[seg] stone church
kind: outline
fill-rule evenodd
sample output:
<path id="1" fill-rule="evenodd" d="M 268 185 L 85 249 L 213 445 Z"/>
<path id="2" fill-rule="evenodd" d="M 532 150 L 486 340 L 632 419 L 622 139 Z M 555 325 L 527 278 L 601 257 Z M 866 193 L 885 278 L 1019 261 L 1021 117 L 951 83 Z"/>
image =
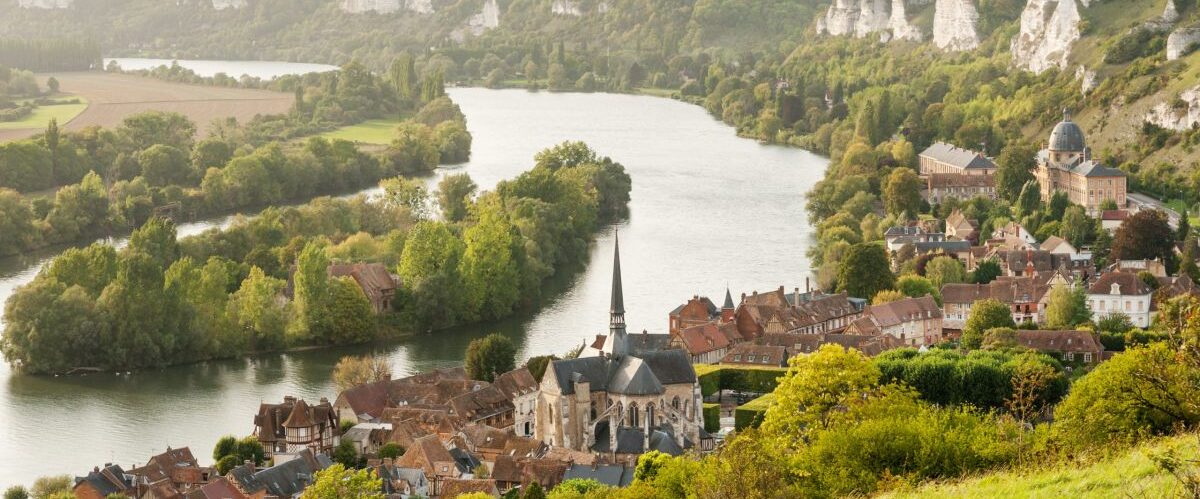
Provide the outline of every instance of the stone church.
<path id="1" fill-rule="evenodd" d="M 697 377 L 688 355 L 680 349 L 663 349 L 635 341 L 626 331 L 618 242 L 615 249 L 609 333 L 603 340 L 602 348 L 585 352 L 580 358 L 555 360 L 547 368 L 543 377 L 537 402 L 535 436 L 549 445 L 609 455 L 617 459 L 629 459 L 655 449 L 675 456 L 692 446 L 707 447 L 711 439 L 703 430 L 702 399 Z"/>
<path id="2" fill-rule="evenodd" d="M 1054 193 L 1059 191 L 1067 193 L 1071 203 L 1083 206 L 1089 214 L 1095 216 L 1102 211 L 1101 205 L 1107 200 L 1112 200 L 1120 210 L 1126 206 L 1127 179 L 1124 171 L 1106 166 L 1092 159 L 1090 149 L 1086 144 L 1082 129 L 1072 121 L 1069 112 L 1065 110 L 1063 120 L 1055 126 L 1051 133 L 1046 147 L 1038 152 L 1035 176 L 1040 185 L 1042 202 L 1047 202 Z"/>

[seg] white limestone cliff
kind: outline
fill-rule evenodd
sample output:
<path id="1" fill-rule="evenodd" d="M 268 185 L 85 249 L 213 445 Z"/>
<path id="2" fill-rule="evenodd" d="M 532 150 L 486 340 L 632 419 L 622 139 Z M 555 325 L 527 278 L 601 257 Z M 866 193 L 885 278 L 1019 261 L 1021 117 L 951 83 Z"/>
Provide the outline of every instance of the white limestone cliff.
<path id="1" fill-rule="evenodd" d="M 907 20 L 906 8 L 904 0 L 892 0 L 891 5 L 891 11 L 888 23 L 888 27 L 891 31 L 893 38 L 897 40 L 920 41 L 923 39 L 922 31 Z"/>
<path id="2" fill-rule="evenodd" d="M 75 0 L 18 0 L 18 4 L 21 8 L 32 9 L 66 9 L 71 7 Z"/>
<path id="3" fill-rule="evenodd" d="M 858 38 L 862 38 L 874 33 L 887 29 L 889 21 L 888 5 L 885 0 L 861 0 L 859 4 L 859 14 L 854 25 L 854 36 Z"/>
<path id="4" fill-rule="evenodd" d="M 1080 81 L 1081 89 L 1081 93 L 1085 95 L 1096 88 L 1098 85 L 1098 78 L 1096 72 L 1087 69 L 1082 65 L 1077 67 L 1075 75 L 1076 79 Z"/>
<path id="5" fill-rule="evenodd" d="M 1160 17 L 1163 21 L 1172 24 L 1176 22 L 1180 19 L 1180 15 L 1178 11 L 1174 0 L 1166 0 L 1166 4 L 1163 12 Z"/>
<path id="6" fill-rule="evenodd" d="M 971 0 L 936 0 L 933 27 L 933 41 L 936 47 L 949 51 L 958 51 L 971 50 L 978 47 L 980 40 L 976 29 L 979 16 L 977 9 Z"/>
<path id="7" fill-rule="evenodd" d="M 493 29 L 500 25 L 500 9 L 497 0 L 486 0 L 478 13 L 474 14 L 467 22 L 468 28 L 473 34 L 478 35 L 489 29 Z"/>
<path id="8" fill-rule="evenodd" d="M 434 12 L 432 0 L 341 0 L 340 7 L 343 11 L 351 13 L 359 13 L 374 12 L 382 14 L 388 14 L 398 12 L 402 10 L 423 14 L 429 14 Z"/>
<path id="9" fill-rule="evenodd" d="M 551 5 L 551 13 L 558 15 L 564 15 L 576 17 L 582 16 L 582 11 L 579 2 L 575 0 L 554 0 Z"/>
<path id="10" fill-rule="evenodd" d="M 875 33 L 883 32 L 883 38 L 888 39 L 886 31 L 890 30 L 891 16 L 887 0 L 835 0 L 823 17 L 818 18 L 817 25 L 817 32 L 838 36 L 853 36 L 859 38 L 863 38 Z M 903 0 L 891 0 L 894 2 Z"/>
<path id="11" fill-rule="evenodd" d="M 1012 40 L 1011 51 L 1013 60 L 1016 65 L 1037 73 L 1053 67 L 1064 68 L 1067 64 L 1072 44 L 1080 38 L 1079 24 L 1082 18 L 1075 0 L 1030 0 L 1021 14 L 1019 34 Z"/>
<path id="12" fill-rule="evenodd" d="M 1188 54 L 1198 44 L 1200 44 L 1200 26 L 1190 26 L 1177 29 L 1168 36 L 1166 43 L 1166 54 L 1167 60 L 1175 60 Z"/>
<path id="13" fill-rule="evenodd" d="M 212 0 L 212 7 L 217 10 L 232 9 L 240 9 L 246 7 L 248 4 L 247 0 Z"/>
<path id="14" fill-rule="evenodd" d="M 824 17 L 819 19 L 818 24 L 818 32 L 825 33 L 836 36 L 852 35 L 859 15 L 859 4 L 853 0 L 834 0 L 834 2 L 827 11 Z"/>
<path id="15" fill-rule="evenodd" d="M 1167 129 L 1179 131 L 1189 130 L 1200 124 L 1200 87 L 1194 87 L 1181 93 L 1179 97 L 1179 102 L 1164 102 L 1157 105 L 1146 114 L 1145 120 Z"/>
<path id="16" fill-rule="evenodd" d="M 610 5 L 608 1 L 601 1 L 597 6 L 597 12 L 601 14 L 607 13 L 610 9 Z"/>

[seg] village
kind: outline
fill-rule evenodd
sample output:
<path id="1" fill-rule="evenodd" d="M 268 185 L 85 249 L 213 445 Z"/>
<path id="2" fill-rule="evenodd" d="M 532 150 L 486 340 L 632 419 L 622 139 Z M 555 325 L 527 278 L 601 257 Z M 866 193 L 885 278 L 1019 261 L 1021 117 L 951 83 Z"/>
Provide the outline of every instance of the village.
<path id="1" fill-rule="evenodd" d="M 1118 260 L 1098 265 L 1089 248 L 1077 248 L 1057 235 L 1039 239 L 1019 223 L 1009 222 L 981 235 L 980 223 L 955 210 L 945 219 L 923 219 L 885 229 L 884 245 L 893 270 L 917 259 L 951 258 L 972 274 L 985 264 L 997 274 L 985 282 L 948 282 L 920 296 L 863 297 L 814 288 L 813 283 L 738 293 L 726 289 L 718 301 L 698 294 L 680 298 L 681 305 L 666 313 L 665 332 L 627 331 L 619 245 L 615 248 L 608 333 L 598 334 L 573 357 L 549 360 L 539 377 L 527 365 L 495 376 L 491 382 L 472 379 L 463 368 L 438 369 L 403 378 L 369 382 L 316 401 L 290 397 L 244 410 L 247 430 L 263 452 L 223 470 L 202 463 L 189 448 L 169 449 L 139 465 L 104 464 L 75 479 L 74 496 L 85 499 L 125 496 L 137 499 L 253 499 L 298 497 L 344 448 L 383 481 L 381 493 L 389 497 L 456 497 L 470 493 L 515 497 L 534 485 L 548 491 L 568 479 L 585 479 L 616 488 L 631 484 L 640 455 L 654 451 L 673 456 L 714 451 L 729 434 L 758 423 L 751 406 L 786 370 L 790 359 L 832 344 L 873 356 L 896 349 L 956 348 L 979 303 L 1001 303 L 1014 323 L 1012 347 L 1046 353 L 1068 369 L 1088 370 L 1114 355 L 1091 325 L 1119 316 L 1135 330 L 1150 327 L 1161 304 L 1180 295 L 1200 296 L 1200 289 L 1184 271 L 1171 276 L 1159 259 Z M 1068 115 L 1054 131 L 1037 169 L 1043 202 L 1060 190 L 1098 219 L 1105 231 L 1117 231 L 1133 214 L 1126 201 L 1124 174 L 1095 163 Z M 995 197 L 995 164 L 982 154 L 937 143 L 919 155 L 925 198 L 935 204 L 951 198 Z M 353 277 L 378 311 L 385 307 L 399 284 L 384 268 L 361 265 L 331 265 L 328 273 Z M 1056 288 L 1086 296 L 1088 328 L 1044 329 Z M 1195 255 L 1177 243 L 1177 258 Z M 1105 209 L 1106 200 L 1125 208 Z"/>

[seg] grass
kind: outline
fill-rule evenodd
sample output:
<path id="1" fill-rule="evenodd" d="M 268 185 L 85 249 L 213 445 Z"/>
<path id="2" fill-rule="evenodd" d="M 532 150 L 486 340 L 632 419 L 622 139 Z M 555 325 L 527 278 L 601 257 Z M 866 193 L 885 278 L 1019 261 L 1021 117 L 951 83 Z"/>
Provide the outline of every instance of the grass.
<path id="1" fill-rule="evenodd" d="M 324 138 L 346 140 L 359 143 L 378 145 L 389 145 L 395 136 L 395 130 L 400 124 L 401 120 L 385 119 L 377 119 L 367 121 L 354 125 L 347 126 L 322 134 Z"/>
<path id="2" fill-rule="evenodd" d="M 84 111 L 88 106 L 87 101 L 81 97 L 71 97 L 80 99 L 80 104 L 45 105 L 36 107 L 30 115 L 19 121 L 0 122 L 0 129 L 44 129 L 52 118 L 57 119 L 60 126 L 64 125 Z"/>
<path id="3" fill-rule="evenodd" d="M 668 88 L 660 88 L 643 87 L 635 89 L 637 94 L 648 95 L 652 96 L 670 98 L 678 91 L 678 89 Z"/>
<path id="4" fill-rule="evenodd" d="M 952 483 L 936 483 L 909 490 L 887 494 L 881 497 L 900 498 L 981 498 L 1018 497 L 1039 498 L 1178 497 L 1184 496 L 1183 486 L 1171 476 L 1159 468 L 1150 456 L 1173 448 L 1179 457 L 1194 458 L 1200 451 L 1197 433 L 1154 440 L 1105 459 L 1087 465 L 1060 465 L 1047 469 L 993 473 Z"/>
<path id="5" fill-rule="evenodd" d="M 745 370 L 745 369 L 778 371 L 781 375 L 787 371 L 787 368 L 769 365 L 745 365 L 741 364 L 735 365 L 703 364 L 692 364 L 697 376 L 702 376 L 717 371 L 725 369 Z"/>

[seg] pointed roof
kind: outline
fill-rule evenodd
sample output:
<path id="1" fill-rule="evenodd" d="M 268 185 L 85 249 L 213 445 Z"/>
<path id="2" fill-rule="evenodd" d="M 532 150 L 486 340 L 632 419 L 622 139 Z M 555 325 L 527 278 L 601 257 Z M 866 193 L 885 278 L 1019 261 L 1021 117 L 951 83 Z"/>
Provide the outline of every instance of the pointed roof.
<path id="1" fill-rule="evenodd" d="M 616 234 L 614 244 L 614 259 L 612 289 L 610 311 L 611 314 L 624 314 L 623 299 L 623 294 L 619 251 L 619 234 Z"/>
<path id="2" fill-rule="evenodd" d="M 734 309 L 735 307 L 731 294 L 730 290 L 727 285 L 725 300 L 723 304 L 722 309 Z"/>
<path id="3" fill-rule="evenodd" d="M 661 394 L 665 391 L 663 386 L 654 374 L 648 364 L 638 357 L 625 357 L 609 383 L 609 392 L 626 395 L 642 395 Z"/>
<path id="4" fill-rule="evenodd" d="M 309 408 L 306 402 L 300 398 L 295 404 L 288 418 L 283 424 L 283 428 L 305 428 L 313 426 L 312 420 L 309 415 Z"/>

